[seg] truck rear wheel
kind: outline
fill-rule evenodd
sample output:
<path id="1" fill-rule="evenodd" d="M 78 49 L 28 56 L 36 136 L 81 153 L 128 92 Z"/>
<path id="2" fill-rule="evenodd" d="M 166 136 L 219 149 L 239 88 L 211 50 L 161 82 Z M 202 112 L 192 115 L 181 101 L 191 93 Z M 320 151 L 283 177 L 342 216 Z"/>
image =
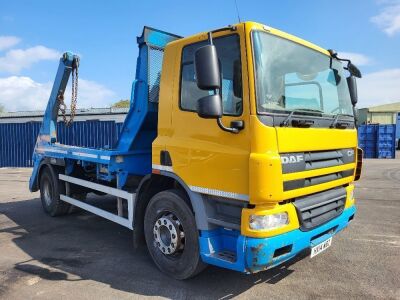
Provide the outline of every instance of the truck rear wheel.
<path id="1" fill-rule="evenodd" d="M 69 213 L 70 205 L 62 200 L 60 200 L 60 194 L 65 194 L 65 187 L 56 176 L 59 174 L 53 169 L 53 173 L 48 166 L 43 171 L 40 178 L 40 191 L 41 201 L 44 211 L 53 217 Z"/>
<path id="2" fill-rule="evenodd" d="M 153 260 L 157 266 L 161 271 L 174 278 L 180 280 L 187 279 L 196 275 L 204 269 L 206 265 L 201 261 L 198 238 L 198 232 L 193 214 L 185 200 L 185 195 L 178 190 L 168 190 L 156 194 L 150 201 L 147 207 L 144 220 L 144 227 L 145 237 L 148 249 Z"/>

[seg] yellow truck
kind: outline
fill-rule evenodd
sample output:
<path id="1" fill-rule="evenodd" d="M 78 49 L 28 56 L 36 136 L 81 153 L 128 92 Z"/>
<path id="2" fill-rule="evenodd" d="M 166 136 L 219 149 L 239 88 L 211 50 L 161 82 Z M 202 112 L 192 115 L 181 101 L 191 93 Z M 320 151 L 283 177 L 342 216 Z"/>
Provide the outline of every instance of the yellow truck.
<path id="1" fill-rule="evenodd" d="M 358 149 L 354 109 L 357 102 L 356 77 L 361 77 L 360 70 L 333 50 L 326 50 L 302 39 L 258 23 L 245 22 L 236 25 L 184 38 L 147 27 L 138 39 L 139 55 L 135 81 L 132 87 L 131 106 L 118 143 L 111 149 L 92 149 L 58 144 L 55 131 L 60 96 L 64 93 L 69 75 L 79 67 L 79 57 L 67 52 L 62 58 L 33 157 L 35 163 L 30 183 L 31 191 L 40 189 L 43 207 L 52 216 L 68 213 L 70 206 L 77 206 L 132 229 L 136 246 L 146 242 L 150 255 L 160 270 L 177 279 L 185 279 L 196 275 L 208 264 L 248 273 L 258 272 L 278 265 L 306 251 L 313 257 L 331 245 L 333 236 L 348 226 L 355 213 L 353 181 L 360 179 L 362 152 Z M 114 195 L 117 199 L 117 213 L 103 210 L 82 200 L 90 191 Z"/>

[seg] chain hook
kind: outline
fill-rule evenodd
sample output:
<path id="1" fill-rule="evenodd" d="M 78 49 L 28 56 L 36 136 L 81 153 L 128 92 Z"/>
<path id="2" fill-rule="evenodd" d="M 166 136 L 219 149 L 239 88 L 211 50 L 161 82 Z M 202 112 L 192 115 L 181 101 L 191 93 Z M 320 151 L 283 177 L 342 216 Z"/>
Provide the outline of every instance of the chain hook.
<path id="1" fill-rule="evenodd" d="M 63 119 L 63 120 L 67 127 L 73 124 L 74 118 L 76 114 L 77 97 L 78 93 L 78 73 L 79 61 L 77 57 L 74 57 L 72 64 L 72 86 L 71 97 L 70 116 L 69 120 L 67 120 L 66 113 L 66 109 L 67 107 L 64 101 L 64 94 L 60 91 L 59 96 L 58 94 L 59 109 L 61 112 Z"/>

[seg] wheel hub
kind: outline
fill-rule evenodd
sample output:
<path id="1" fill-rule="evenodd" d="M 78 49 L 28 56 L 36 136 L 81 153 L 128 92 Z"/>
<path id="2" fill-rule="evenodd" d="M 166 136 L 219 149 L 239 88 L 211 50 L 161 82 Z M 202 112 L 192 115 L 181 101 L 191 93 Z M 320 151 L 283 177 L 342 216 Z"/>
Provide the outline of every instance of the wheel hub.
<path id="1" fill-rule="evenodd" d="M 161 252 L 166 255 L 171 255 L 183 250 L 184 246 L 184 233 L 183 228 L 179 220 L 176 216 L 171 213 L 169 213 L 160 217 L 155 223 L 153 230 L 154 237 L 155 243 Z"/>

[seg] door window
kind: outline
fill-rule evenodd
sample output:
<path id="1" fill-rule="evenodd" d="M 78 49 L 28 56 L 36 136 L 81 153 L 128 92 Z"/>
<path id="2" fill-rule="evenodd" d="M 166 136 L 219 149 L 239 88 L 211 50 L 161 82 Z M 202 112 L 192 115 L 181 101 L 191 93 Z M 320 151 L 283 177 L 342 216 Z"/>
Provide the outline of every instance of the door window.
<path id="1" fill-rule="evenodd" d="M 239 36 L 235 34 L 214 39 L 213 42 L 216 47 L 220 64 L 222 82 L 221 95 L 222 93 L 223 109 L 224 115 L 230 115 L 237 116 L 242 114 L 243 107 L 242 94 L 242 82 L 241 69 Z M 191 111 L 196 111 L 197 101 L 201 98 L 213 92 L 201 90 L 197 86 L 194 65 L 194 55 L 197 49 L 207 44 L 207 41 L 196 43 L 184 47 L 182 55 L 181 76 L 181 83 L 180 106 L 182 110 Z"/>

